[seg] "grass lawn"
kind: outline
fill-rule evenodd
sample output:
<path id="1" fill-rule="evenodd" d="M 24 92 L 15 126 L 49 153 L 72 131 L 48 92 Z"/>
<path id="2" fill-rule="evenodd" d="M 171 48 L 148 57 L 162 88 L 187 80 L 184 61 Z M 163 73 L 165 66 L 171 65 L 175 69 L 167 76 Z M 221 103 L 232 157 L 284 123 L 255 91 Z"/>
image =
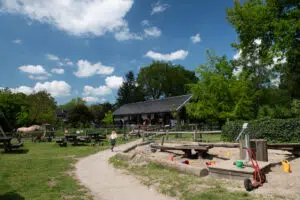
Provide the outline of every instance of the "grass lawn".
<path id="1" fill-rule="evenodd" d="M 26 153 L 2 153 L 2 149 L 0 149 L 0 200 L 22 200 L 20 199 L 37 200 L 76 199 L 91 199 L 86 190 L 81 186 L 77 182 L 70 173 L 73 169 L 73 165 L 77 158 L 83 157 L 96 152 L 109 148 L 109 145 L 107 141 L 103 146 L 76 146 L 68 145 L 68 147 L 60 147 L 54 143 L 36 143 L 26 142 L 24 148 L 29 151 Z M 118 144 L 125 142 L 119 139 Z"/>
<path id="2" fill-rule="evenodd" d="M 109 160 L 117 168 L 124 169 L 130 173 L 136 175 L 139 180 L 144 184 L 148 186 L 153 186 L 160 192 L 169 196 L 175 197 L 184 200 L 241 200 L 264 199 L 270 199 L 270 197 L 266 198 L 259 195 L 252 195 L 246 192 L 240 191 L 236 191 L 243 189 L 243 185 L 237 185 L 229 180 L 221 180 L 209 178 L 200 178 L 196 176 L 191 175 L 182 173 L 174 169 L 170 169 L 159 165 L 150 163 L 142 166 L 140 165 L 131 165 L 128 161 L 121 158 L 116 155 Z"/>

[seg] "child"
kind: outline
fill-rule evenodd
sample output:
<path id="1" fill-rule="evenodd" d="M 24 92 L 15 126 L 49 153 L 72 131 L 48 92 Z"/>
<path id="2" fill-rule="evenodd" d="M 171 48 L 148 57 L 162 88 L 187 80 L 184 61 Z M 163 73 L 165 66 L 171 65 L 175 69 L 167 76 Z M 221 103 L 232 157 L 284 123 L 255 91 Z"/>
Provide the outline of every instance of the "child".
<path id="1" fill-rule="evenodd" d="M 118 134 L 114 131 L 113 130 L 110 136 L 111 151 L 113 152 L 113 149 L 116 143 L 117 135 Z"/>

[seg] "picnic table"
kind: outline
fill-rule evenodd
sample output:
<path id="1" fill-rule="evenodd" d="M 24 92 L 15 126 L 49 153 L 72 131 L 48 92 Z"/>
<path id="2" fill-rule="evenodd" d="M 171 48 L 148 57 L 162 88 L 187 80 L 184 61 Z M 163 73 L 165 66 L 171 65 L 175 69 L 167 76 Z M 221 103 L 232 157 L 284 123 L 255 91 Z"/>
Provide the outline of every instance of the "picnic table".
<path id="1" fill-rule="evenodd" d="M 193 157 L 192 153 L 192 149 L 193 150 L 197 152 L 197 155 L 201 155 L 203 157 L 205 156 L 210 148 L 212 148 L 212 146 L 206 146 L 192 145 L 188 145 L 172 146 L 168 146 L 153 144 L 151 144 L 150 147 L 155 149 L 159 149 L 163 151 L 170 150 L 180 150 L 184 152 L 184 157 L 191 158 Z"/>
<path id="2" fill-rule="evenodd" d="M 14 148 L 18 148 L 24 145 L 23 144 L 22 142 L 16 143 L 18 144 L 13 144 L 11 143 L 12 137 L 3 136 L 5 137 L 0 137 L 0 143 L 4 144 L 3 145 L 3 149 L 4 147 L 5 152 L 11 151 Z"/>
<path id="3" fill-rule="evenodd" d="M 86 138 L 83 137 L 76 134 L 66 134 L 65 133 L 64 138 L 58 138 L 56 141 L 57 144 L 58 142 L 60 146 L 67 146 L 67 142 L 72 142 L 74 146 L 76 146 L 80 143 L 78 142 L 88 142 Z"/>
<path id="4" fill-rule="evenodd" d="M 88 131 L 87 136 L 91 139 L 89 140 L 93 140 L 94 144 L 97 143 L 100 145 L 101 142 L 106 139 L 106 136 L 104 135 L 100 135 L 102 134 L 89 132 Z"/>

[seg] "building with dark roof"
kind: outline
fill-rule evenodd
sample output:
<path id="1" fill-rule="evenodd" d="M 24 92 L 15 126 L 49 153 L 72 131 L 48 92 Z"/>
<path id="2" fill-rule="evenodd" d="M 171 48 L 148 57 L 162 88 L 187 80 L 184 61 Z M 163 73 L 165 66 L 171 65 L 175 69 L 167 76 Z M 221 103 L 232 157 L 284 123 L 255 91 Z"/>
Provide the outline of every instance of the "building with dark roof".
<path id="1" fill-rule="evenodd" d="M 190 95 L 185 95 L 170 97 L 162 99 L 145 101 L 134 103 L 126 104 L 122 106 L 113 113 L 115 122 L 121 122 L 127 124 L 127 123 L 134 124 L 141 124 L 145 122 L 149 124 L 159 124 L 163 125 L 170 124 L 172 119 L 174 119 L 171 112 L 175 112 L 183 114 L 185 113 L 185 104 L 191 101 L 192 95 L 188 94 Z"/>

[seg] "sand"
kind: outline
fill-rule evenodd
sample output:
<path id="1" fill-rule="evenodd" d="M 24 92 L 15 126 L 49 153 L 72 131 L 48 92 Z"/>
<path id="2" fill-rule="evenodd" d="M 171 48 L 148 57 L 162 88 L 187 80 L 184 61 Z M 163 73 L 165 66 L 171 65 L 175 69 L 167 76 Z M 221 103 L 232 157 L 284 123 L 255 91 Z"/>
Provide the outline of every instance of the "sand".
<path id="1" fill-rule="evenodd" d="M 109 158 L 128 147 L 141 142 L 141 139 L 133 142 L 115 147 L 116 152 L 111 152 L 110 150 L 102 151 L 95 154 L 81 159 L 76 163 L 75 168 L 76 176 L 83 185 L 89 189 L 92 195 L 94 200 L 141 200 L 139 199 L 148 200 L 169 200 L 174 199 L 158 193 L 154 188 L 149 188 L 143 185 L 133 176 L 123 173 L 122 170 L 115 169 L 112 165 L 108 163 Z"/>

